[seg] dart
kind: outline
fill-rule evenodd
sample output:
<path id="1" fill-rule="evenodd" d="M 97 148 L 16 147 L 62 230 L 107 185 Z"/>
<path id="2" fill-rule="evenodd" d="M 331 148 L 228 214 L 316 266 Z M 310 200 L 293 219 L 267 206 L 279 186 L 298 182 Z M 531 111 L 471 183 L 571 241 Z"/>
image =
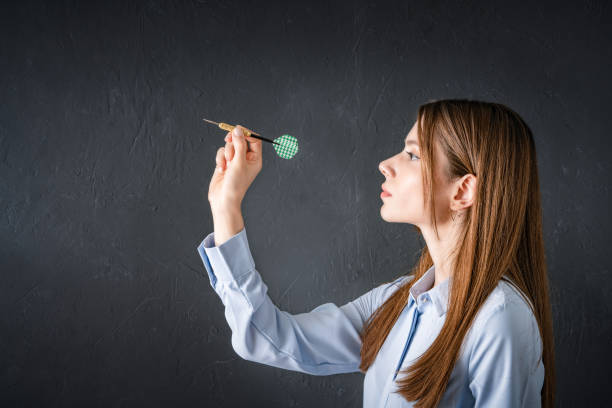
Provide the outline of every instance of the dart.
<path id="1" fill-rule="evenodd" d="M 288 159 L 293 158 L 298 151 L 298 142 L 296 138 L 287 134 L 281 136 L 273 140 L 264 137 L 252 131 L 245 129 L 246 136 L 249 136 L 267 142 L 272 143 L 276 152 L 281 158 Z M 206 119 L 202 119 L 206 122 L 217 125 L 221 129 L 231 132 L 235 127 L 235 125 L 231 125 L 223 122 L 219 123 Z"/>

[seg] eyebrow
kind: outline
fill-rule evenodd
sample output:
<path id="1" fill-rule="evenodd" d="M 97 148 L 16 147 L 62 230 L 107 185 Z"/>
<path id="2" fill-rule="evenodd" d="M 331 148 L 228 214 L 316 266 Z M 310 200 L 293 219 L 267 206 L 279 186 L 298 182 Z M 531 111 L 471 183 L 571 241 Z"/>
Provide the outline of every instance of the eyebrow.
<path id="1" fill-rule="evenodd" d="M 406 144 L 412 144 L 416 146 L 417 147 L 418 147 L 418 143 L 416 141 L 412 140 L 407 140 L 406 138 L 405 143 Z"/>

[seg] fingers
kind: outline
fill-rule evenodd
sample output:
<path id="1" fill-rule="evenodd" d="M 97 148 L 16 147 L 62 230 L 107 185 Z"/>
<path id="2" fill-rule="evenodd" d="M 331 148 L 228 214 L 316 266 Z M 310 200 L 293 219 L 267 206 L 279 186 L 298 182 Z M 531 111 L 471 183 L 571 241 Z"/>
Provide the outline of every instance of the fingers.
<path id="1" fill-rule="evenodd" d="M 261 156 L 262 150 L 262 140 L 250 136 L 246 136 L 247 146 L 247 154 L 246 156 L 248 161 L 258 160 Z M 238 125 L 243 129 L 252 132 L 251 130 Z"/>
<path id="2" fill-rule="evenodd" d="M 249 152 L 253 152 L 257 156 L 261 156 L 262 148 L 262 141 L 259 139 L 253 137 L 247 136 L 246 140 L 247 140 L 248 144 Z"/>
<path id="3" fill-rule="evenodd" d="M 246 162 L 247 143 L 245 139 L 245 135 L 244 130 L 246 129 L 239 125 L 237 125 L 232 132 L 232 144 L 235 150 L 235 154 L 238 164 Z"/>
<path id="4" fill-rule="evenodd" d="M 217 150 L 216 159 L 216 167 L 223 171 L 226 169 L 225 151 L 225 147 L 221 147 Z"/>
<path id="5" fill-rule="evenodd" d="M 262 142 L 261 140 L 251 136 L 247 136 L 246 138 L 247 144 L 247 157 L 249 152 L 254 152 L 258 155 L 262 150 Z M 232 135 L 229 131 L 224 139 L 225 142 L 232 142 Z"/>
<path id="6" fill-rule="evenodd" d="M 224 150 L 224 154 L 225 160 L 228 165 L 231 160 L 232 160 L 235 154 L 235 150 L 234 145 L 232 142 L 226 142 L 226 144 Z"/>
<path id="7" fill-rule="evenodd" d="M 245 156 L 247 162 L 254 162 L 261 161 L 262 155 L 262 142 L 261 140 L 251 136 L 246 136 L 246 149 Z M 226 157 L 229 157 L 228 161 L 231 160 L 236 153 L 239 141 L 234 144 L 234 139 L 238 140 L 238 138 L 232 138 L 232 132 L 228 132 L 223 140 L 226 142 Z M 237 126 L 243 130 L 248 130 L 238 124 Z M 233 150 L 229 150 L 231 145 Z"/>

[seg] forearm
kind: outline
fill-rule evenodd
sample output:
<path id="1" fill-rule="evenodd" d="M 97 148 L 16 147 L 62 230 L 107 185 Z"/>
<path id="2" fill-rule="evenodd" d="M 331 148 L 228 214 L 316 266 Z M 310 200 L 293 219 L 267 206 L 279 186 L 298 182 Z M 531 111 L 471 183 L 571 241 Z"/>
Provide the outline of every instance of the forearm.
<path id="1" fill-rule="evenodd" d="M 231 208 L 233 209 L 214 210 L 212 211 L 213 217 L 215 246 L 219 246 L 241 231 L 244 227 L 244 222 L 240 208 Z"/>

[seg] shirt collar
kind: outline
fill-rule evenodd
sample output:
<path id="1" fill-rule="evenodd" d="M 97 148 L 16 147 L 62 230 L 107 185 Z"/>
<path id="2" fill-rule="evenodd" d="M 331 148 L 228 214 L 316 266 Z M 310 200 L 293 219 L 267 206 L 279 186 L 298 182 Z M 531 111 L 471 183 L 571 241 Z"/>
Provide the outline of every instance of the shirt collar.
<path id="1" fill-rule="evenodd" d="M 410 290 L 409 301 L 409 307 L 422 293 L 427 293 L 434 305 L 439 316 L 444 315 L 447 311 L 448 291 L 450 280 L 452 276 L 436 286 L 432 288 L 435 280 L 435 265 L 432 265 L 418 281 L 413 284 Z"/>

